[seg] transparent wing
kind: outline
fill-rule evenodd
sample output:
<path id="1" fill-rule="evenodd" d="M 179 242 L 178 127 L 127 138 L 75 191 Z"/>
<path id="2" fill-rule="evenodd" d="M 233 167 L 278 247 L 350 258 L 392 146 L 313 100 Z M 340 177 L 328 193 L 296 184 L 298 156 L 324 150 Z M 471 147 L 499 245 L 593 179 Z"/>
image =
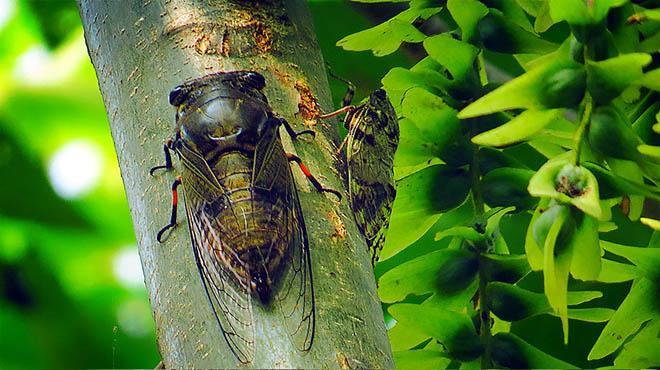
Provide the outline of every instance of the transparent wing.
<path id="1" fill-rule="evenodd" d="M 287 267 L 282 278 L 282 283 L 277 298 L 283 317 L 292 341 L 297 348 L 302 351 L 307 351 L 312 347 L 315 331 L 315 303 L 311 259 L 307 234 L 302 212 L 294 182 L 292 180 L 291 191 L 291 211 L 287 216 L 287 223 L 293 232 L 286 258 Z"/>
<path id="2" fill-rule="evenodd" d="M 231 253 L 229 248 L 223 247 L 223 236 L 229 235 L 214 216 L 218 213 L 219 207 L 229 206 L 223 195 L 219 196 L 211 203 L 199 193 L 205 191 L 208 195 L 208 189 L 197 189 L 200 185 L 199 178 L 191 173 L 184 181 L 185 203 L 196 262 L 205 290 L 215 317 L 230 348 L 240 362 L 247 363 L 253 361 L 255 350 L 255 332 L 249 282 L 249 276 L 231 270 L 227 268 L 230 264 L 226 262 L 229 257 L 224 253 Z M 240 261 L 237 257 L 233 261 Z M 186 179 L 191 180 L 186 184 Z"/>
<path id="3" fill-rule="evenodd" d="M 270 192 L 273 202 L 273 208 L 277 210 L 284 210 L 284 229 L 289 238 L 287 251 L 284 255 L 283 270 L 277 288 L 275 303 L 281 312 L 286 328 L 295 347 L 302 351 L 308 351 L 311 347 L 314 338 L 315 326 L 315 306 L 310 252 L 306 229 L 294 179 L 290 167 L 280 140 L 276 129 L 265 134 L 255 151 L 254 186 L 265 189 Z"/>

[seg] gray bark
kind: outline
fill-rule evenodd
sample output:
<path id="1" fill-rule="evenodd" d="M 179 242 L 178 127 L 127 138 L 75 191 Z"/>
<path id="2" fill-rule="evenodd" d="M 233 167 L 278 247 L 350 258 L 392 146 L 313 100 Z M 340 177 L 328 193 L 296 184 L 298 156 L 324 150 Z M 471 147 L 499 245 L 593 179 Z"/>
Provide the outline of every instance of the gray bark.
<path id="1" fill-rule="evenodd" d="M 305 1 L 257 1 L 129 0 L 122 1 L 78 0 L 89 53 L 95 67 L 113 135 L 136 234 L 145 277 L 157 330 L 158 345 L 166 367 L 237 367 L 237 362 L 227 347 L 205 297 L 195 264 L 184 212 L 179 210 L 180 225 L 162 245 L 155 240 L 156 232 L 169 221 L 171 183 L 177 171 L 150 177 L 147 169 L 163 162 L 162 143 L 174 131 L 174 109 L 167 102 L 168 91 L 183 81 L 218 71 L 249 69 L 263 73 L 267 80 L 266 93 L 273 108 L 299 130 L 311 125 L 317 133 L 316 139 L 300 139 L 293 145 L 286 134 L 281 135 L 286 149 L 298 154 L 325 185 L 337 189 L 344 188 L 336 169 L 336 127 L 311 119 L 317 109 L 331 110 L 331 103 L 324 67 Z M 258 368 L 286 367 L 321 368 L 392 368 L 393 364 L 367 250 L 358 232 L 346 199 L 339 204 L 333 198 L 313 191 L 298 169 L 293 168 L 310 239 L 317 304 L 317 325 L 315 342 L 310 353 L 302 354 L 292 348 L 278 315 L 265 311 L 258 302 L 253 303 L 257 325 L 257 355 L 251 366 Z"/>

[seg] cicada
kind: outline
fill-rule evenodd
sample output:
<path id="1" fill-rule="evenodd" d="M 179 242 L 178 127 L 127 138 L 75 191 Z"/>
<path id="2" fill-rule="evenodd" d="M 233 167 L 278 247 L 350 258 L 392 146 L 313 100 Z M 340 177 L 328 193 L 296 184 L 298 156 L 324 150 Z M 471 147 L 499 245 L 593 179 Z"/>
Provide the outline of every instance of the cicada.
<path id="1" fill-rule="evenodd" d="M 160 243 L 167 231 L 176 225 L 178 196 L 177 187 L 183 185 L 186 211 L 195 259 L 211 307 L 226 341 L 238 360 L 243 363 L 250 363 L 255 357 L 255 328 L 253 310 L 253 296 L 264 306 L 274 306 L 281 311 L 292 339 L 299 350 L 310 350 L 314 338 L 315 320 L 315 300 L 308 238 L 303 215 L 289 161 L 295 161 L 320 191 L 337 192 L 322 187 L 296 156 L 285 153 L 279 134 L 279 127 L 283 124 L 293 138 L 302 133 L 314 134 L 310 131 L 296 133 L 287 122 L 273 112 L 263 92 L 265 80 L 261 74 L 249 71 L 218 72 L 176 86 L 169 96 L 169 103 L 176 107 L 176 136 L 165 144 L 165 165 L 152 168 L 151 173 L 160 168 L 173 169 L 170 151 L 175 151 L 182 165 L 182 172 L 172 186 L 173 196 L 171 221 L 156 236 Z"/>
<path id="2" fill-rule="evenodd" d="M 344 124 L 348 133 L 340 148 L 345 147 L 345 161 L 350 202 L 358 227 L 364 236 L 371 252 L 372 264 L 376 263 L 384 244 L 396 191 L 393 169 L 394 157 L 399 141 L 399 126 L 395 111 L 384 90 L 379 89 L 371 93 L 365 101 L 358 105 L 350 105 L 355 90 L 351 83 L 333 75 L 348 84 L 348 90 L 343 102 L 343 107 L 336 111 L 318 117 L 324 119 L 345 113 Z"/>

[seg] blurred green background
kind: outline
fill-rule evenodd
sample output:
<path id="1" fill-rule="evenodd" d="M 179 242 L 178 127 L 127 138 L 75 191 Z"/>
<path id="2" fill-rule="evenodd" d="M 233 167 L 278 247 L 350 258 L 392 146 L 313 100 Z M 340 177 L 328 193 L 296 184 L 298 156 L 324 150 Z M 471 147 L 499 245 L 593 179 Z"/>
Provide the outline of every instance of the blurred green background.
<path id="1" fill-rule="evenodd" d="M 74 1 L 38 1 L 0 0 L 0 169 L 2 178 L 0 196 L 0 368 L 147 368 L 154 367 L 159 360 L 150 308 L 144 284 L 130 217 L 107 120 L 93 69 L 86 51 L 78 12 Z M 320 43 L 326 59 L 337 73 L 353 81 L 358 87 L 358 99 L 377 86 L 381 77 L 393 66 L 411 66 L 414 62 L 414 53 L 405 50 L 384 58 L 375 58 L 369 53 L 346 52 L 336 47 L 335 42 L 344 36 L 368 27 L 388 14 L 388 7 L 362 7 L 342 2 L 310 2 Z M 331 81 L 335 101 L 339 101 L 345 90 L 343 83 Z"/>

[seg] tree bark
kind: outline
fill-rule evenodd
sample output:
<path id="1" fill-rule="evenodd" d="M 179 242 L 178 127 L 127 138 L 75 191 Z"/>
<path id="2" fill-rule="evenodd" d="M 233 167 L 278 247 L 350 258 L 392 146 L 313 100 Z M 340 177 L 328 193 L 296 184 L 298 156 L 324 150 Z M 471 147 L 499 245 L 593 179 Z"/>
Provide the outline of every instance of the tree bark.
<path id="1" fill-rule="evenodd" d="M 318 133 L 315 139 L 299 139 L 294 145 L 285 133 L 281 135 L 286 149 L 298 154 L 327 187 L 343 189 L 341 177 L 335 168 L 337 135 L 336 127 L 313 120 L 319 109 L 330 111 L 331 104 L 325 70 L 305 1 L 256 1 L 132 0 L 120 1 L 78 0 L 88 49 L 96 71 L 111 127 L 137 238 L 142 264 L 156 325 L 159 349 L 166 367 L 237 367 L 237 361 L 227 347 L 207 301 L 194 261 L 185 213 L 179 209 L 180 224 L 163 245 L 156 242 L 156 233 L 170 218 L 170 184 L 177 172 L 149 176 L 148 169 L 163 162 L 163 140 L 174 134 L 174 109 L 167 102 L 168 91 L 183 81 L 219 71 L 250 69 L 262 73 L 267 79 L 266 94 L 273 108 L 299 130 L 310 126 Z M 309 353 L 301 354 L 292 347 L 278 315 L 265 311 L 259 303 L 253 303 L 257 330 L 256 359 L 250 366 L 258 368 L 392 368 L 393 364 L 367 250 L 357 229 L 346 199 L 339 204 L 333 198 L 313 191 L 298 169 L 293 168 L 310 239 L 317 306 L 317 324 L 314 345 Z"/>

